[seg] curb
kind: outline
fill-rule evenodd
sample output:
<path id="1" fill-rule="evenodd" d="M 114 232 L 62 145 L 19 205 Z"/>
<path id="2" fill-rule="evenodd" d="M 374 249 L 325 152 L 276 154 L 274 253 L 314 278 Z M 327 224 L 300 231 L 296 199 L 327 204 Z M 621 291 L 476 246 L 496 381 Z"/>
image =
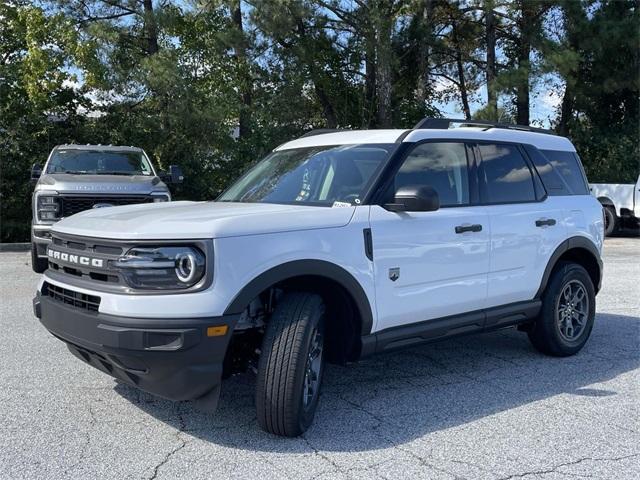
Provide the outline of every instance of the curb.
<path id="1" fill-rule="evenodd" d="M 0 252 L 18 252 L 29 251 L 31 247 L 31 243 L 0 243 Z"/>

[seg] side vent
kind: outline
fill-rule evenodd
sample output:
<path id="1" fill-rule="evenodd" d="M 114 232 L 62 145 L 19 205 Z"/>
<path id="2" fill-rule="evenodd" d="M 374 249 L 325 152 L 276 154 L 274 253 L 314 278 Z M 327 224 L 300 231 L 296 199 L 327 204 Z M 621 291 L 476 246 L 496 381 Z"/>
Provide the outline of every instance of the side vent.
<path id="1" fill-rule="evenodd" d="M 370 228 L 365 228 L 364 230 L 363 228 L 365 256 L 371 261 L 373 261 L 373 252 L 372 233 Z"/>

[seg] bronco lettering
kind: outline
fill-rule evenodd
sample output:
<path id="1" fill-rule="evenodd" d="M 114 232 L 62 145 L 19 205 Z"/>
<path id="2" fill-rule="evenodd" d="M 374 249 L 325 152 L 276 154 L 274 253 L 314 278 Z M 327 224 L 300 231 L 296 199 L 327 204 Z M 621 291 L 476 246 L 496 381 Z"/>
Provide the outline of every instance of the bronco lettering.
<path id="1" fill-rule="evenodd" d="M 48 257 L 53 258 L 51 259 L 61 260 L 68 263 L 77 264 L 87 266 L 91 266 L 97 268 L 102 268 L 104 265 L 104 260 L 102 259 L 75 255 L 57 251 L 49 248 L 47 252 Z"/>

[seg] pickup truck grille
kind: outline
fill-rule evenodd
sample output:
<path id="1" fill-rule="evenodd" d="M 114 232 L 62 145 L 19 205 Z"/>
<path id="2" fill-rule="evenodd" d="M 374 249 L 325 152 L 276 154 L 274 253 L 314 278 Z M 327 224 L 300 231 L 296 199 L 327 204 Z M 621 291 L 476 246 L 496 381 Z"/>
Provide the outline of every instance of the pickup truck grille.
<path id="1" fill-rule="evenodd" d="M 124 196 L 86 196 L 64 195 L 58 198 L 61 198 L 62 209 L 61 216 L 66 217 L 92 208 L 97 204 L 108 204 L 112 206 L 128 205 L 132 204 L 149 203 L 153 203 L 153 197 L 146 195 Z"/>
<path id="2" fill-rule="evenodd" d="M 73 290 L 57 286 L 48 282 L 44 282 L 42 289 L 42 293 L 55 301 L 59 302 L 89 311 L 98 312 L 99 306 L 101 301 L 100 297 L 81 293 Z"/>

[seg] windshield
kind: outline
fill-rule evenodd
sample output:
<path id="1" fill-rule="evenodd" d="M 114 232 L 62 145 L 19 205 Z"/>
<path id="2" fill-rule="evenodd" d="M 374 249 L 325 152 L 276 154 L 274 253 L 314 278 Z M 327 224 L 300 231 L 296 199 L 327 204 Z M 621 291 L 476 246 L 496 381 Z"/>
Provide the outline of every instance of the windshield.
<path id="1" fill-rule="evenodd" d="M 379 170 L 397 146 L 396 144 L 374 144 L 368 145 L 324 146 L 282 150 L 273 152 L 254 167 L 221 195 L 218 201 L 237 202 L 289 203 L 302 203 L 312 205 L 332 205 L 337 202 L 352 204 L 359 204 Z"/>
<path id="2" fill-rule="evenodd" d="M 54 151 L 47 166 L 46 173 L 50 174 L 59 173 L 82 174 L 125 175 L 152 175 L 153 171 L 147 158 L 139 151 L 117 151 L 99 150 L 62 149 Z"/>

